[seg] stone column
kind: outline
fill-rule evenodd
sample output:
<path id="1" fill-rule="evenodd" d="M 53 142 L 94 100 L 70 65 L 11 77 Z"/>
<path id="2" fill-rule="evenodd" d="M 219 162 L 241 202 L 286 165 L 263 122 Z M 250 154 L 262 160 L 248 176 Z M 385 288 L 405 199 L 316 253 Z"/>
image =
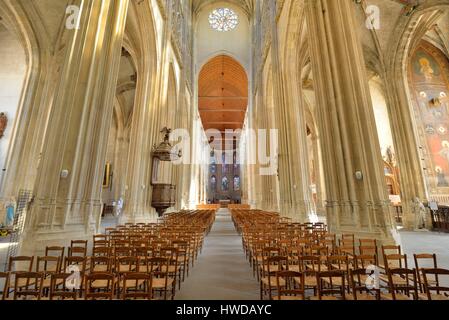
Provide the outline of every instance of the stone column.
<path id="1" fill-rule="evenodd" d="M 312 134 L 313 157 L 315 164 L 314 172 L 317 195 L 316 204 L 316 208 L 317 214 L 320 220 L 325 220 L 325 209 L 323 205 L 325 197 L 323 193 L 324 189 L 323 189 L 325 184 L 322 183 L 323 178 L 322 171 L 322 160 L 321 153 L 319 149 L 319 141 L 318 137 L 314 134 Z"/>
<path id="2" fill-rule="evenodd" d="M 279 173 L 279 193 L 280 213 L 297 221 L 304 222 L 308 220 L 308 215 L 311 211 L 309 180 L 309 173 L 307 159 L 307 153 L 306 128 L 304 110 L 302 105 L 292 105 L 288 103 L 288 96 L 299 92 L 287 92 L 287 86 L 284 81 L 286 72 L 282 68 L 278 35 L 277 14 L 277 1 L 271 0 L 270 13 L 271 21 L 270 20 L 271 29 L 271 49 L 273 88 L 273 96 L 275 111 L 275 115 L 279 137 L 279 161 L 278 165 Z"/>
<path id="3" fill-rule="evenodd" d="M 42 251 L 48 243 L 60 243 L 65 239 L 89 239 L 98 230 L 102 206 L 101 196 L 108 135 L 112 124 L 113 106 L 118 76 L 123 38 L 129 0 L 101 0 L 96 1 L 81 1 L 80 30 L 68 31 L 70 38 L 61 74 L 48 121 L 48 131 L 46 135 L 34 191 L 35 198 L 26 221 L 26 228 L 21 244 L 21 254 L 31 254 Z M 67 169 L 67 178 L 60 174 Z"/>
<path id="4" fill-rule="evenodd" d="M 312 66 L 316 86 L 315 90 L 317 98 L 317 121 L 323 158 L 327 203 L 327 217 L 331 232 L 340 233 L 353 233 L 360 237 L 379 239 L 382 242 L 392 242 L 395 231 L 382 168 L 382 161 L 373 111 L 365 68 L 363 53 L 357 31 L 358 25 L 355 20 L 356 15 L 353 0 L 306 0 L 306 9 Z"/>

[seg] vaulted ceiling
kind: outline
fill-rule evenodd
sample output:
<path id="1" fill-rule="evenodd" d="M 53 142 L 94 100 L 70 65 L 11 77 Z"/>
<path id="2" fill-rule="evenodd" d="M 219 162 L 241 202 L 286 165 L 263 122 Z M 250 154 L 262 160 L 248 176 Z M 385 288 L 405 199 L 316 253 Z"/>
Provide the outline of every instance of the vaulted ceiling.
<path id="1" fill-rule="evenodd" d="M 136 70 L 132 58 L 128 52 L 123 47 L 122 54 L 120 64 L 120 68 L 118 81 L 117 85 L 116 96 L 119 103 L 118 115 L 122 120 L 125 127 L 129 125 L 131 120 L 134 103 L 136 88 L 137 75 Z"/>
<path id="2" fill-rule="evenodd" d="M 204 130 L 213 129 L 217 129 L 223 132 L 227 129 L 237 130 L 242 129 L 248 104 L 248 79 L 245 70 L 237 61 L 230 57 L 225 55 L 220 55 L 209 61 L 202 69 L 199 76 L 198 90 L 199 94 L 199 111 L 203 124 Z"/>

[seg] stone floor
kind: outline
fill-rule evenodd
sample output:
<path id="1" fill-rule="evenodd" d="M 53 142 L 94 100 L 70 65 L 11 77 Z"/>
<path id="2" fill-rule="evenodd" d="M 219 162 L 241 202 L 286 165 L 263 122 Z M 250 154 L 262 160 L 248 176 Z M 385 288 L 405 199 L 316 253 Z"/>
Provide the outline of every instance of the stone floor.
<path id="1" fill-rule="evenodd" d="M 222 209 L 216 214 L 216 221 L 209 235 L 206 237 L 202 252 L 195 264 L 189 276 L 183 284 L 176 297 L 177 300 L 255 300 L 259 299 L 259 287 L 258 283 L 252 275 L 252 271 L 244 255 L 241 237 L 236 231 L 233 224 L 228 210 Z"/>

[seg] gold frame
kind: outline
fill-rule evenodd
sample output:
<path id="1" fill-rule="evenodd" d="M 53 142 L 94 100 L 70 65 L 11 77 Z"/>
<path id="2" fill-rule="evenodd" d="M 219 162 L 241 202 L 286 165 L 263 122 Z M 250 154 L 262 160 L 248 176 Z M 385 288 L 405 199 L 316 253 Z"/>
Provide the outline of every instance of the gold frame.
<path id="1" fill-rule="evenodd" d="M 109 188 L 111 184 L 111 170 L 112 168 L 111 163 L 107 162 L 105 166 L 104 176 L 103 183 L 103 188 Z"/>

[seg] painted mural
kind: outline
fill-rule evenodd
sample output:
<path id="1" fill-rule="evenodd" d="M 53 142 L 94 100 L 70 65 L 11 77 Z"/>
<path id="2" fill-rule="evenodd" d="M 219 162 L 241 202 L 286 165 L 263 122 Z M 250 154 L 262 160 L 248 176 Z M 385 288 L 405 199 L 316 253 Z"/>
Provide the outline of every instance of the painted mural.
<path id="1" fill-rule="evenodd" d="M 413 100 L 417 127 L 422 153 L 429 192 L 434 195 L 441 195 L 449 193 L 449 102 L 448 98 L 449 92 L 449 61 L 439 49 L 424 41 L 422 41 L 412 57 L 411 64 L 409 70 L 409 77 L 411 92 Z"/>

